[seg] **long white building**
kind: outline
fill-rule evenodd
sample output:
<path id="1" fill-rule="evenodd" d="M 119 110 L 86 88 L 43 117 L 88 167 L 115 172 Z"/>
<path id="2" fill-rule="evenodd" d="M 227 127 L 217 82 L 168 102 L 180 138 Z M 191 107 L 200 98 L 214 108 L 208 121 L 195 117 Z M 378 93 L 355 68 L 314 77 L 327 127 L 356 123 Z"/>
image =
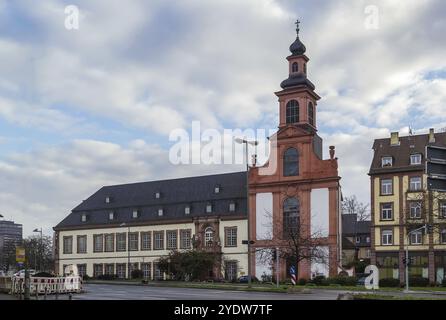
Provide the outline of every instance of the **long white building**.
<path id="1" fill-rule="evenodd" d="M 193 247 L 221 254 L 224 265 L 216 265 L 209 273 L 209 278 L 233 280 L 248 272 L 247 245 L 243 245 L 242 241 L 247 240 L 246 173 L 233 173 L 216 175 L 103 187 L 79 205 L 61 222 L 55 228 L 56 273 L 63 274 L 64 266 L 76 264 L 80 274 L 97 277 L 103 274 L 116 275 L 120 278 L 127 278 L 135 268 L 142 270 L 146 279 L 163 279 L 167 276 L 161 273 L 157 266 L 159 258 L 167 255 L 173 250 L 191 250 Z"/>

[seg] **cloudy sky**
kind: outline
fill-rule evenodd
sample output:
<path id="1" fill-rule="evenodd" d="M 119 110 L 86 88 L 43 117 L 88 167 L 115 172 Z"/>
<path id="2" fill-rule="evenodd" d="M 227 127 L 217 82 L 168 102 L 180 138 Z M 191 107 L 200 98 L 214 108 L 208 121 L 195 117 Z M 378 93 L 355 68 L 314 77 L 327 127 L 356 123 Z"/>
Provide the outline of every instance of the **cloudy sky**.
<path id="1" fill-rule="evenodd" d="M 202 128 L 224 129 L 251 128 L 273 129 L 277 127 L 277 98 L 273 94 L 287 75 L 288 48 L 295 38 L 295 18 L 301 19 L 301 36 L 310 58 L 309 75 L 322 98 L 318 107 L 318 126 L 326 148 L 332 144 L 337 145 L 344 195 L 356 194 L 361 201 L 369 202 L 369 183 L 367 172 L 371 160 L 373 139 L 385 137 L 393 130 L 407 132 L 410 125 L 418 134 L 430 127 L 446 128 L 446 19 L 446 3 L 442 0 L 367 1 L 349 0 L 208 0 L 161 1 L 151 0 L 17 1 L 0 0 L 0 214 L 24 225 L 25 236 L 41 226 L 47 234 L 72 208 L 103 185 L 240 170 L 243 166 L 174 166 L 169 163 L 169 133 L 176 128 L 190 129 L 192 121 L 200 121 Z M 65 29 L 65 7 L 76 4 L 80 11 L 79 30 Z M 379 29 L 366 28 L 370 13 L 368 5 L 375 5 L 379 12 Z"/>

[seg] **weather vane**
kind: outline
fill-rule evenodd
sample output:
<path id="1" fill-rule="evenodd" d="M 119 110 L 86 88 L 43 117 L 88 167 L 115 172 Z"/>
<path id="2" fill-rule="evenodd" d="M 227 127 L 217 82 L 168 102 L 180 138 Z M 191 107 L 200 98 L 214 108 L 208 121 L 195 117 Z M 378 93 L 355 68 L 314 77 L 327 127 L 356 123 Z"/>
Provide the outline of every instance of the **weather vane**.
<path id="1" fill-rule="evenodd" d="M 298 19 L 295 23 L 296 25 L 296 29 L 297 35 L 299 35 L 300 27 L 299 29 L 300 23 L 300 22 Z"/>

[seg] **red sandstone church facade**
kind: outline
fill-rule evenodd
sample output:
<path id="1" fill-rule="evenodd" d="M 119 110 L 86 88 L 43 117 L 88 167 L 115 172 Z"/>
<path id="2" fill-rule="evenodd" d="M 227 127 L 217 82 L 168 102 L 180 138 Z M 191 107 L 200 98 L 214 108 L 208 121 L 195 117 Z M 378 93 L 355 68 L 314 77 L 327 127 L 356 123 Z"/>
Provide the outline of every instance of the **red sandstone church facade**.
<path id="1" fill-rule="evenodd" d="M 320 98 L 315 92 L 315 87 L 307 77 L 307 64 L 309 59 L 305 54 L 306 48 L 299 38 L 299 26 L 296 40 L 290 47 L 291 55 L 287 57 L 289 64 L 289 78 L 281 83 L 282 90 L 276 93 L 279 99 L 280 121 L 278 131 L 271 139 L 271 148 L 270 159 L 264 167 L 252 167 L 249 172 L 250 238 L 254 243 L 251 247 L 250 258 L 251 274 L 260 278 L 267 268 L 275 274 L 276 262 L 266 266 L 258 256 L 260 251 L 284 247 L 283 234 L 284 219 L 297 215 L 299 223 L 309 227 L 300 229 L 310 238 L 314 227 L 322 231 L 318 240 L 321 248 L 327 251 L 327 261 L 324 266 L 319 263 L 306 260 L 300 262 L 297 267 L 298 278 L 308 279 L 317 275 L 334 276 L 338 274 L 341 264 L 340 197 L 340 178 L 338 172 L 338 161 L 335 157 L 335 147 L 329 147 L 330 159 L 324 160 L 322 154 L 322 140 L 317 134 L 317 102 Z M 279 256 L 280 279 L 289 278 L 290 263 Z"/>

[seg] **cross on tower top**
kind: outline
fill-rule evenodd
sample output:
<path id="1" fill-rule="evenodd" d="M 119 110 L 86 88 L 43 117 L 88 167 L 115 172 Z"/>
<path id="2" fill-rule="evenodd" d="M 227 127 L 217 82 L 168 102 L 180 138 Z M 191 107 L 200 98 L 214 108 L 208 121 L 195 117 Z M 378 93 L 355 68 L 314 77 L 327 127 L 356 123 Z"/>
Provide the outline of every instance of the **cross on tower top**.
<path id="1" fill-rule="evenodd" d="M 298 19 L 295 23 L 296 25 L 296 29 L 297 35 L 299 35 L 300 29 L 300 22 Z"/>

